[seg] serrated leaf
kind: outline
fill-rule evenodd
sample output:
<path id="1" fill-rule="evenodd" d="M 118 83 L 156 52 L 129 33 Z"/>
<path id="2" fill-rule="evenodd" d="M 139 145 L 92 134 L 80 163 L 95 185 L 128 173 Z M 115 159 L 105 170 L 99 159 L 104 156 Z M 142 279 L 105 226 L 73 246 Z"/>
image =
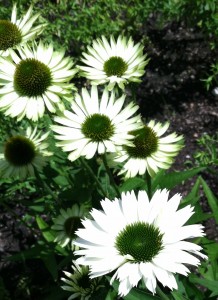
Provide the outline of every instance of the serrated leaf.
<path id="1" fill-rule="evenodd" d="M 218 294 L 218 286 L 217 281 L 213 281 L 211 280 L 198 278 L 193 276 L 194 277 L 190 277 L 189 279 L 192 283 L 196 283 L 201 285 L 204 286 L 211 291 L 212 291 L 211 297 L 212 296 L 217 296 Z"/>
<path id="2" fill-rule="evenodd" d="M 166 173 L 167 172 L 163 169 L 161 169 L 155 176 L 152 181 L 152 189 L 154 192 L 156 188 L 159 188 L 158 183 L 162 181 L 162 178 L 164 178 Z"/>
<path id="3" fill-rule="evenodd" d="M 213 217 L 213 214 L 209 213 L 207 213 L 203 212 L 200 204 L 198 203 L 196 203 L 194 209 L 194 213 L 190 218 L 186 224 L 193 224 L 200 223 L 208 219 Z"/>
<path id="4" fill-rule="evenodd" d="M 171 189 L 185 181 L 190 178 L 191 178 L 197 174 L 205 169 L 205 167 L 199 167 L 180 172 L 173 172 L 164 174 L 164 176 L 160 176 L 155 178 L 153 182 L 152 188 L 154 189 L 158 184 L 161 189 L 165 188 L 170 189 Z"/>
<path id="5" fill-rule="evenodd" d="M 29 208 L 38 213 L 39 213 L 43 212 L 45 208 L 43 207 L 45 206 L 35 205 L 30 205 Z"/>
<path id="6" fill-rule="evenodd" d="M 66 177 L 61 175 L 56 176 L 58 177 L 53 178 L 53 181 L 58 185 L 61 187 L 67 186 L 69 185 L 68 181 Z"/>
<path id="7" fill-rule="evenodd" d="M 188 195 L 184 198 L 180 206 L 181 207 L 188 205 L 192 205 L 193 206 L 198 201 L 200 197 L 199 193 L 200 185 L 200 178 L 198 177 L 192 189 Z"/>
<path id="8" fill-rule="evenodd" d="M 106 296 L 105 300 L 116 300 L 117 298 L 117 292 L 114 290 L 109 290 Z"/>
<path id="9" fill-rule="evenodd" d="M 35 258 L 40 258 L 44 255 L 48 255 L 46 254 L 50 252 L 50 250 L 48 249 L 43 245 L 36 244 L 36 245 L 29 249 L 21 251 L 19 253 L 12 255 L 8 257 L 7 256 L 7 260 L 12 261 L 20 261 Z"/>
<path id="10" fill-rule="evenodd" d="M 217 225 L 218 223 L 218 199 L 216 198 L 211 190 L 207 184 L 204 180 L 205 179 L 201 178 L 201 183 L 203 187 L 204 192 L 206 196 L 211 209 L 214 215 L 215 220 L 216 220 Z"/>
<path id="11" fill-rule="evenodd" d="M 210 240 L 204 237 L 202 240 L 202 242 L 204 246 L 207 250 L 208 256 L 210 256 L 211 260 L 217 260 L 218 258 L 218 243 L 215 241 Z"/>
<path id="12" fill-rule="evenodd" d="M 154 296 L 150 294 L 140 290 L 136 288 L 133 288 L 129 293 L 128 295 L 123 298 L 126 300 L 153 300 L 157 299 L 155 300 L 159 300 L 162 298 L 155 296 Z"/>
<path id="13" fill-rule="evenodd" d="M 138 189 L 145 189 L 146 185 L 145 180 L 141 179 L 143 178 L 133 177 L 135 178 L 130 178 L 126 180 L 120 188 L 119 187 L 120 192 L 125 192 Z"/>
<path id="14" fill-rule="evenodd" d="M 171 293 L 175 300 L 189 300 L 189 299 L 185 297 L 177 291 L 175 291 L 171 292 Z"/>
<path id="15" fill-rule="evenodd" d="M 218 269 L 217 269 L 218 251 L 218 243 L 215 241 L 209 240 L 205 238 L 202 239 L 202 244 L 203 244 L 210 261 L 213 272 L 213 274 L 214 278 L 218 278 L 218 273 L 217 275 Z"/>
<path id="16" fill-rule="evenodd" d="M 49 253 L 49 255 L 45 256 L 42 257 L 42 259 L 47 269 L 51 275 L 54 280 L 56 280 L 58 277 L 57 263 L 55 257 L 53 253 Z"/>
<path id="17" fill-rule="evenodd" d="M 36 221 L 40 230 L 41 230 L 43 237 L 47 240 L 45 241 L 52 242 L 53 242 L 55 238 L 55 234 L 54 233 L 50 228 L 50 227 L 41 217 L 37 216 L 36 219 Z"/>
<path id="18" fill-rule="evenodd" d="M 187 296 L 187 299 L 200 300 L 205 300 L 205 295 L 198 289 L 196 285 L 191 283 L 189 280 L 189 278 L 183 277 L 182 280 L 182 282 L 180 281 L 182 283 L 183 287 L 182 291 L 181 289 L 181 285 L 179 283 L 178 287 L 179 286 L 178 290 L 183 292 L 183 295 L 184 293 L 186 298 Z"/>

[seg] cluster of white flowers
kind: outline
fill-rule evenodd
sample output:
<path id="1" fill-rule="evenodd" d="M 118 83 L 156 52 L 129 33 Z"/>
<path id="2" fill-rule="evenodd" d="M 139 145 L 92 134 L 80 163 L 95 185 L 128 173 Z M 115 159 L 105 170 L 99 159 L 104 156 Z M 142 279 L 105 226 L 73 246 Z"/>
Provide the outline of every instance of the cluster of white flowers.
<path id="1" fill-rule="evenodd" d="M 64 51 L 55 51 L 52 44 L 31 41 L 42 32 L 46 24 L 32 27 L 39 15 L 32 16 L 32 5 L 22 19 L 17 19 L 17 7 L 13 5 L 11 21 L 0 20 L 0 110 L 7 116 L 15 118 L 20 121 L 25 118 L 34 123 L 49 114 L 55 123 L 51 126 L 60 147 L 67 152 L 70 162 L 82 157 L 89 159 L 105 154 L 120 169 L 118 175 L 124 174 L 126 178 L 147 174 L 153 178 L 160 169 L 168 169 L 183 146 L 183 136 L 173 133 L 163 136 L 168 129 L 169 123 L 162 124 L 153 120 L 147 123 L 142 118 L 138 111 L 138 105 L 132 101 L 126 101 L 125 87 L 132 82 L 140 82 L 140 78 L 145 72 L 145 67 L 149 61 L 143 51 L 142 43 L 135 44 L 132 39 L 120 36 L 116 39 L 112 36 L 108 39 L 104 36 L 94 41 L 82 55 L 81 64 L 75 67 L 72 57 L 65 57 Z M 76 249 L 75 254 L 80 256 L 76 263 L 89 267 L 91 279 L 115 271 L 111 283 L 116 277 L 120 281 L 119 294 L 124 297 L 142 279 L 148 290 L 155 294 L 157 280 L 171 289 L 178 288 L 174 273 L 186 275 L 190 272 L 184 264 L 199 265 L 199 260 L 195 255 L 206 258 L 200 251 L 200 246 L 183 240 L 204 235 L 201 225 L 184 225 L 193 213 L 193 208 L 189 206 L 178 210 L 181 197 L 177 194 L 168 200 L 168 190 L 157 190 L 150 200 L 145 191 L 123 193 L 120 198 L 113 201 L 106 199 L 101 201 L 102 211 L 92 209 L 90 218 L 82 221 L 84 228 L 80 229 L 74 226 L 77 221 L 86 216 L 84 209 L 77 205 L 66 210 L 62 209 L 54 221 L 53 230 L 57 231 L 56 242 L 63 247 L 70 243 L 72 251 Z M 44 141 L 50 133 L 38 131 L 36 125 L 33 130 L 30 126 L 25 132 L 12 133 L 1 147 L 0 162 L 0 174 L 7 177 L 14 176 L 24 177 L 33 176 L 36 170 L 41 171 L 46 162 L 46 157 L 53 154 L 47 150 L 49 144 Z M 91 85 L 90 90 L 83 88 L 80 94 L 71 80 L 77 72 L 87 78 Z M 62 279 L 70 286 L 64 288 L 76 293 L 70 299 L 82 294 L 77 288 L 77 277 L 66 273 L 70 279 Z M 83 290 L 84 299 L 88 299 L 90 290 Z M 82 274 L 82 268 L 76 264 L 74 271 Z M 71 106 L 71 111 L 66 109 L 66 100 Z M 56 114 L 53 118 L 51 114 Z"/>

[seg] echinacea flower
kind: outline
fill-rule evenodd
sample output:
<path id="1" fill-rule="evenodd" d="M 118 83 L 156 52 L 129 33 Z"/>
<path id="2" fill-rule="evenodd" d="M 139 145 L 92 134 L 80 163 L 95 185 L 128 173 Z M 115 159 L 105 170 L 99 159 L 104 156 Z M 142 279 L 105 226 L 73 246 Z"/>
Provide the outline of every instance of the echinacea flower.
<path id="1" fill-rule="evenodd" d="M 0 146 L 0 176 L 8 178 L 11 177 L 17 177 L 24 178 L 28 176 L 35 176 L 35 168 L 38 172 L 46 165 L 47 161 L 47 156 L 51 156 L 53 153 L 47 150 L 49 145 L 46 141 L 50 132 L 45 133 L 38 131 L 36 126 L 34 129 L 28 127 L 25 132 L 20 131 L 15 133 L 6 140 L 4 144 Z"/>
<path id="2" fill-rule="evenodd" d="M 102 287 L 104 286 L 100 284 L 101 276 L 100 278 L 90 279 L 88 273 L 89 275 L 89 268 L 86 266 L 80 266 L 75 262 L 77 261 L 73 261 L 73 263 L 72 268 L 74 272 L 72 273 L 65 271 L 63 271 L 66 277 L 67 278 L 63 277 L 60 279 L 66 284 L 61 288 L 67 291 L 72 292 L 72 295 L 67 299 L 70 300 L 80 297 L 81 300 L 85 300 L 92 299 L 93 294 Z"/>
<path id="3" fill-rule="evenodd" d="M 148 63 L 148 59 L 146 59 L 146 55 L 143 55 L 143 47 L 140 43 L 134 44 L 132 38 L 128 38 L 123 36 L 118 37 L 117 42 L 112 35 L 109 42 L 103 35 L 102 38 L 94 41 L 92 47 L 88 46 L 88 53 L 83 53 L 83 57 L 85 57 L 80 60 L 87 66 L 77 66 L 83 76 L 90 80 L 92 85 L 108 84 L 108 90 L 112 90 L 116 84 L 123 90 L 125 86 L 128 82 L 138 82 L 142 81 L 139 79 L 145 72 L 144 68 Z"/>
<path id="4" fill-rule="evenodd" d="M 122 110 L 125 98 L 124 94 L 117 100 L 113 91 L 110 96 L 107 89 L 104 89 L 101 99 L 99 98 L 98 91 L 96 86 L 92 86 L 90 95 L 85 87 L 82 90 L 82 95 L 76 94 L 75 98 L 75 102 L 72 103 L 72 112 L 66 110 L 63 112 L 64 116 L 56 117 L 53 120 L 62 125 L 53 125 L 52 130 L 59 135 L 55 135 L 56 139 L 61 140 L 57 145 L 62 147 L 64 151 L 68 151 L 71 152 L 68 157 L 72 162 L 81 156 L 85 156 L 86 159 L 90 159 L 96 154 L 94 153 L 102 154 L 106 152 L 116 152 L 116 145 L 126 144 L 129 145 L 131 144 L 130 140 L 133 136 L 127 132 L 140 128 L 141 120 L 139 115 L 133 116 L 138 109 L 138 106 L 131 102 Z"/>
<path id="5" fill-rule="evenodd" d="M 44 115 L 45 107 L 52 113 L 56 112 L 57 109 L 64 109 L 63 98 L 68 100 L 73 99 L 72 90 L 75 89 L 73 84 L 69 83 L 70 80 L 77 71 L 72 69 L 73 63 L 72 59 L 69 57 L 64 57 L 64 51 L 53 51 L 53 44 L 45 45 L 41 42 L 37 45 L 36 43 L 32 43 L 32 47 L 26 44 L 18 48 L 17 51 L 10 50 L 11 59 L 0 58 L 0 85 L 4 86 L 0 90 L 0 109 L 4 111 L 5 115 L 16 117 L 20 120 L 26 116 L 29 119 L 36 121 Z"/>
<path id="6" fill-rule="evenodd" d="M 0 56 L 9 56 L 9 49 L 14 49 L 18 46 L 25 43 L 40 34 L 45 28 L 46 24 L 41 24 L 35 27 L 32 27 L 33 23 L 37 20 L 40 14 L 36 14 L 32 16 L 33 5 L 30 6 L 28 10 L 24 16 L 18 19 L 17 16 L 17 7 L 14 3 L 12 10 L 11 20 L 0 20 Z"/>
<path id="7" fill-rule="evenodd" d="M 54 224 L 51 228 L 56 231 L 56 236 L 54 242 L 57 242 L 61 247 L 65 247 L 66 245 L 70 243 L 72 251 L 73 249 L 74 251 L 74 246 L 73 241 L 76 237 L 75 232 L 79 227 L 81 224 L 81 218 L 83 218 L 88 214 L 88 210 L 86 209 L 84 205 L 73 204 L 72 208 L 65 209 L 60 209 L 60 215 L 57 216 L 54 220 Z"/>
<path id="8" fill-rule="evenodd" d="M 170 124 L 168 122 L 164 123 L 166 124 L 156 123 L 152 119 L 148 124 L 141 128 L 129 133 L 135 136 L 134 137 L 133 141 L 134 146 L 123 145 L 121 149 L 117 152 L 117 156 L 113 159 L 116 162 L 124 163 L 123 167 L 119 174 L 125 173 L 125 178 L 134 177 L 138 174 L 143 175 L 147 171 L 152 178 L 160 169 L 168 169 L 171 165 L 173 163 L 174 159 L 183 146 L 183 136 L 172 133 L 164 137 L 162 137 L 167 130 Z"/>
<path id="9" fill-rule="evenodd" d="M 201 247 L 189 241 L 183 241 L 187 239 L 204 236 L 202 224 L 184 225 L 194 212 L 192 207 L 188 205 L 182 209 L 178 209 L 181 198 L 180 194 L 175 194 L 172 198 L 168 199 L 170 193 L 166 189 L 162 190 L 157 190 L 150 201 L 149 201 L 146 191 L 139 191 L 137 197 L 133 191 L 121 194 L 121 199 L 110 200 L 106 199 L 101 201 L 102 211 L 94 209 L 90 213 L 93 219 L 86 219 L 82 221 L 84 228 L 79 229 L 76 233 L 78 237 L 73 244 L 81 248 L 73 253 L 82 257 L 77 259 L 77 264 L 86 265 L 90 267 L 90 278 L 95 278 L 109 273 L 115 271 L 110 283 L 117 278 L 119 281 L 119 294 L 123 296 L 127 295 L 133 287 L 137 286 L 138 282 L 142 279 L 147 289 L 154 294 L 156 290 L 157 281 L 171 289 L 177 289 L 177 284 L 174 274 L 178 273 L 187 276 L 190 271 L 186 265 L 199 266 L 200 260 L 195 256 L 199 256 L 206 259 L 207 257 L 200 252 Z"/>

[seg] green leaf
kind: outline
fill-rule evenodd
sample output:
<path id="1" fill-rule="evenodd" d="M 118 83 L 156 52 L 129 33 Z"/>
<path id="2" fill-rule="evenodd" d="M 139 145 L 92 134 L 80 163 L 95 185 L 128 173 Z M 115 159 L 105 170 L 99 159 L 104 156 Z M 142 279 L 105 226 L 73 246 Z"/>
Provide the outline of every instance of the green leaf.
<path id="1" fill-rule="evenodd" d="M 209 213 L 207 213 L 203 212 L 200 204 L 198 203 L 196 203 L 194 209 L 194 213 L 190 218 L 186 224 L 194 224 L 202 222 L 208 219 L 213 217 L 213 214 Z"/>
<path id="2" fill-rule="evenodd" d="M 29 208 L 30 209 L 38 213 L 42 213 L 45 209 L 45 207 L 41 205 L 30 205 Z"/>
<path id="3" fill-rule="evenodd" d="M 117 292 L 114 290 L 109 290 L 106 296 L 105 300 L 116 300 L 117 298 Z"/>
<path id="4" fill-rule="evenodd" d="M 203 179 L 204 178 L 201 178 L 201 182 L 203 187 L 204 192 L 206 196 L 211 209 L 214 215 L 214 217 L 216 221 L 217 225 L 218 223 L 218 199 L 216 198 L 211 190 L 207 184 Z"/>
<path id="5" fill-rule="evenodd" d="M 53 242 L 55 238 L 55 234 L 54 233 L 50 228 L 50 227 L 41 217 L 37 216 L 36 219 L 36 221 L 40 230 L 41 230 L 43 237 L 47 240 L 45 241 L 52 242 Z"/>
<path id="6" fill-rule="evenodd" d="M 213 278 L 206 278 L 209 279 L 213 279 L 218 278 L 218 270 L 217 266 L 218 254 L 218 243 L 215 241 L 209 240 L 206 238 L 202 238 L 202 243 L 205 249 L 210 261 L 213 273 Z"/>
<path id="7" fill-rule="evenodd" d="M 133 288 L 129 293 L 128 295 L 123 298 L 126 300 L 138 300 L 138 299 L 143 300 L 147 300 L 162 299 L 156 296 L 154 296 L 150 294 L 140 290 L 136 288 Z"/>
<path id="8" fill-rule="evenodd" d="M 12 255 L 8 257 L 7 256 L 7 260 L 12 261 L 21 261 L 34 258 L 40 258 L 44 255 L 48 255 L 46 254 L 50 253 L 50 250 L 45 247 L 45 245 L 35 244 L 32 248 L 25 250 L 22 251 L 16 254 Z"/>
<path id="9" fill-rule="evenodd" d="M 177 291 L 175 291 L 171 292 L 171 293 L 175 300 L 189 300 L 189 299 L 185 297 Z"/>
<path id="10" fill-rule="evenodd" d="M 211 291 L 212 291 L 211 297 L 213 296 L 217 296 L 218 294 L 218 287 L 217 280 L 215 281 L 210 280 L 206 279 L 202 279 L 194 276 L 190 276 L 189 280 L 193 283 L 196 283 L 201 285 L 204 286 Z"/>
<path id="11" fill-rule="evenodd" d="M 196 285 L 191 283 L 189 280 L 189 278 L 184 277 L 180 279 L 182 280 L 178 282 L 178 291 L 182 292 L 185 296 L 187 299 L 198 300 L 205 300 L 205 295 L 198 289 Z M 182 283 L 182 287 L 181 285 Z"/>
<path id="12" fill-rule="evenodd" d="M 51 230 L 49 225 L 41 218 L 38 216 L 37 215 L 36 219 L 38 226 L 41 231 L 42 234 L 46 241 L 50 243 L 54 241 L 55 237 L 55 235 L 54 231 Z M 67 251 L 59 245 L 56 245 L 55 248 L 56 251 L 65 256 L 68 255 Z"/>
<path id="13" fill-rule="evenodd" d="M 43 300 L 66 300 L 69 295 L 69 292 L 65 291 L 59 287 L 50 287 L 49 291 L 49 295 L 45 295 L 43 298 Z"/>
<path id="14" fill-rule="evenodd" d="M 130 178 L 126 180 L 120 188 L 119 187 L 120 192 L 125 192 L 137 189 L 145 189 L 146 187 L 145 179 L 144 181 L 142 178 L 134 177 L 135 178 Z"/>
<path id="15" fill-rule="evenodd" d="M 152 181 L 152 189 L 154 192 L 156 188 L 159 188 L 159 181 L 160 183 L 165 176 L 166 174 L 166 171 L 163 169 L 161 169 L 155 176 Z"/>
<path id="16" fill-rule="evenodd" d="M 68 186 L 69 184 L 67 178 L 64 176 L 60 175 L 58 176 L 54 178 L 53 177 L 53 181 L 61 187 Z"/>
<path id="17" fill-rule="evenodd" d="M 217 260 L 218 258 L 218 243 L 215 241 L 210 240 L 204 237 L 202 240 L 202 242 L 204 246 L 207 250 L 207 252 L 208 256 L 212 259 L 210 260 Z"/>
<path id="18" fill-rule="evenodd" d="M 57 263 L 55 257 L 56 256 L 52 253 L 50 253 L 46 256 L 43 256 L 42 259 L 47 269 L 50 273 L 54 280 L 56 280 L 58 277 Z"/>
<path id="19" fill-rule="evenodd" d="M 194 176 L 205 169 L 205 167 L 198 167 L 192 169 L 180 172 L 175 172 L 167 173 L 162 176 L 155 177 L 152 187 L 153 191 L 158 185 L 162 190 L 164 188 L 171 189 L 185 181 L 190 178 Z"/>
<path id="20" fill-rule="evenodd" d="M 198 177 L 191 191 L 183 200 L 180 206 L 181 207 L 183 207 L 187 205 L 191 205 L 194 206 L 199 199 L 200 197 L 199 193 L 200 185 L 200 178 Z"/>

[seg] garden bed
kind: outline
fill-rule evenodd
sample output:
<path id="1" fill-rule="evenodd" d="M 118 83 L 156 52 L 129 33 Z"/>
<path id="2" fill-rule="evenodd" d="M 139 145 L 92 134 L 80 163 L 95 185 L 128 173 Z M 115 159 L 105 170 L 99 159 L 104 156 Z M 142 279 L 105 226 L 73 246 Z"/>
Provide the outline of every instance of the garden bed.
<path id="1" fill-rule="evenodd" d="M 168 23 L 161 29 L 156 27 L 155 16 L 151 15 L 149 20 L 144 25 L 144 32 L 148 42 L 145 49 L 150 59 L 146 73 L 136 91 L 136 99 L 139 105 L 142 116 L 147 120 L 154 119 L 161 122 L 170 121 L 170 130 L 184 135 L 186 145 L 177 157 L 173 166 L 174 170 L 183 170 L 194 161 L 193 154 L 200 149 L 197 141 L 203 134 L 214 135 L 218 127 L 218 100 L 212 92 L 214 87 L 207 91 L 202 80 L 206 78 L 212 64 L 217 58 L 217 53 L 211 49 L 208 42 L 198 29 L 187 27 L 184 23 L 174 22 Z M 11 254 L 15 254 L 30 247 L 37 241 L 38 233 L 27 228 L 18 221 L 15 221 L 13 214 L 3 208 L 0 214 L 0 253 L 1 257 L 0 270 L 1 278 L 3 278 L 5 287 L 8 291 L 8 299 L 22 300 L 27 299 L 35 300 L 48 299 L 55 299 L 55 286 L 41 261 L 35 259 L 24 262 L 13 262 L 6 260 Z M 218 240 L 218 233 L 216 225 L 212 218 L 205 222 L 207 238 Z M 218 196 L 218 186 L 217 177 L 203 171 L 202 176 L 207 182 L 214 194 Z M 190 191 L 196 180 L 196 176 L 174 190 L 185 196 Z M 26 207 L 9 201 L 8 205 L 13 212 L 21 218 L 25 213 Z M 206 214 L 210 209 L 205 198 L 202 193 L 201 205 Z M 18 288 L 19 284 L 27 287 L 31 282 L 31 290 Z M 53 284 L 54 289 L 52 297 L 50 288 Z M 18 294 L 22 290 L 27 290 L 26 294 Z M 15 197 L 25 197 L 17 192 Z"/>

